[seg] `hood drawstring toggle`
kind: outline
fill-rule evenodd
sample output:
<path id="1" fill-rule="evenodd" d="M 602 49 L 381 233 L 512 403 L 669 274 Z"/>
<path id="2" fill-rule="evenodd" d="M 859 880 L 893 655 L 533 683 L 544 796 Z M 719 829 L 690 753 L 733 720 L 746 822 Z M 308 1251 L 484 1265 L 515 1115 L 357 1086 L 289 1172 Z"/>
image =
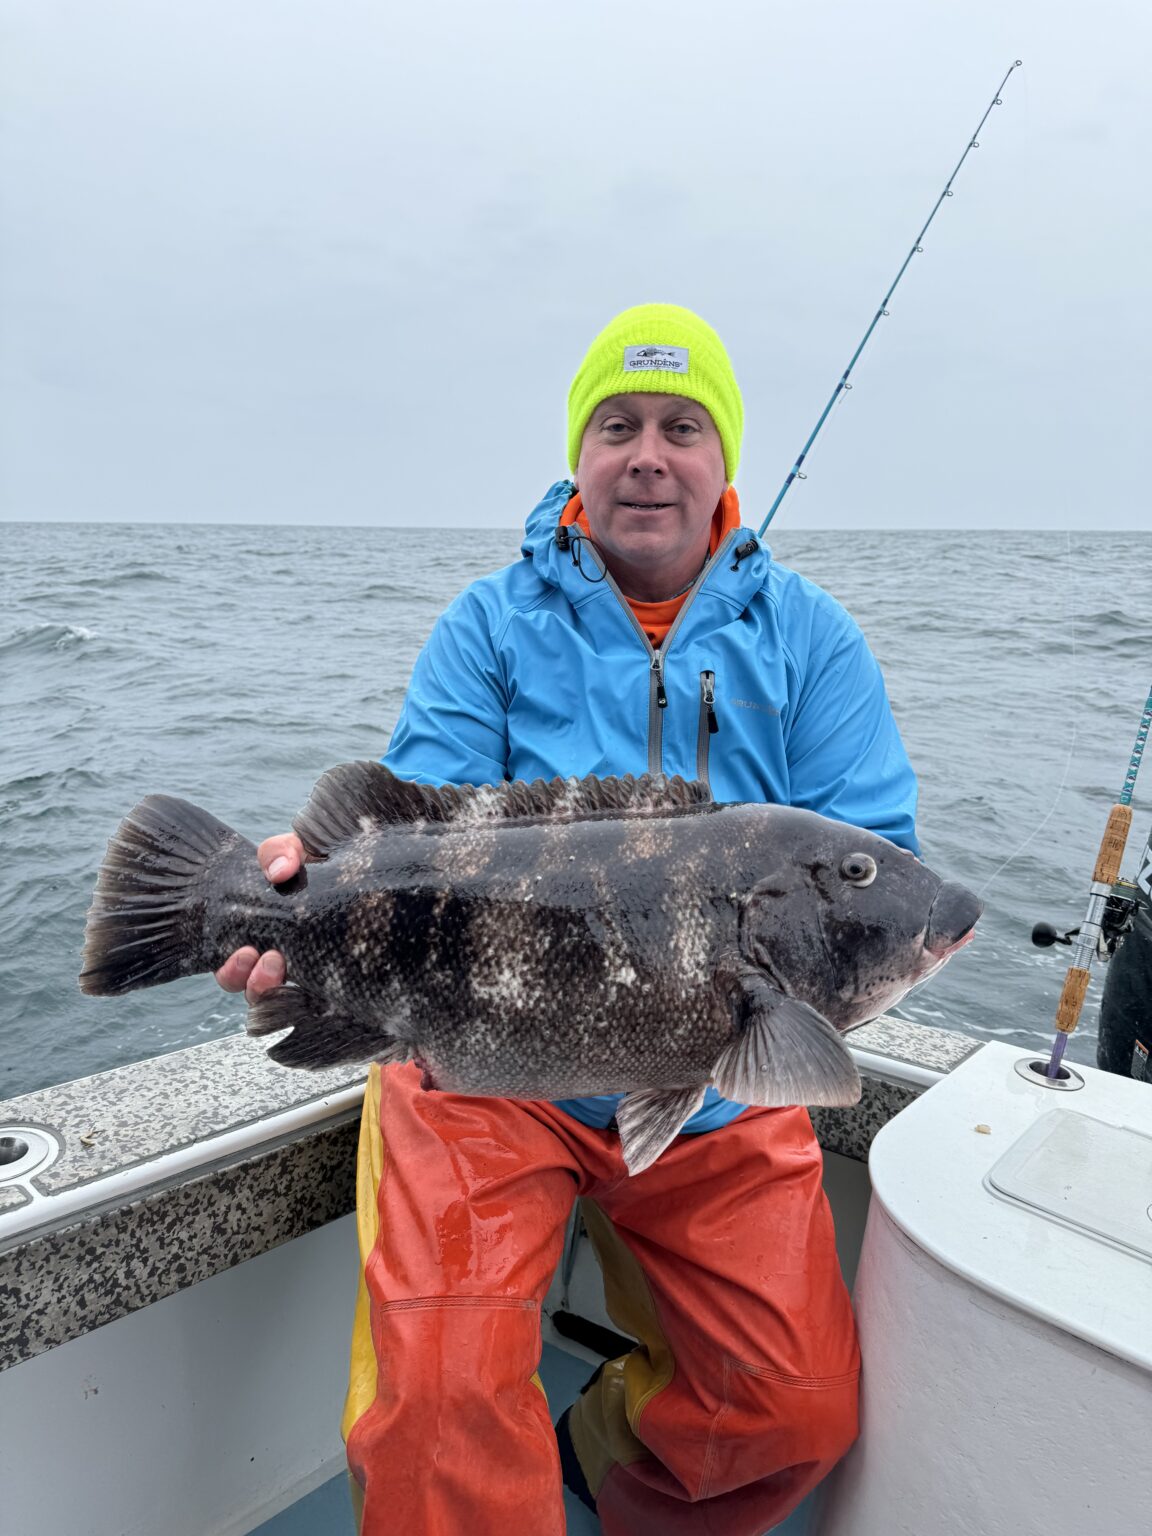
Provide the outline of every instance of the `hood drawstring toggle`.
<path id="1" fill-rule="evenodd" d="M 733 571 L 737 571 L 741 560 L 747 558 L 757 551 L 759 547 L 757 539 L 753 538 L 746 541 L 737 547 L 734 552 L 734 563 L 729 567 Z"/>

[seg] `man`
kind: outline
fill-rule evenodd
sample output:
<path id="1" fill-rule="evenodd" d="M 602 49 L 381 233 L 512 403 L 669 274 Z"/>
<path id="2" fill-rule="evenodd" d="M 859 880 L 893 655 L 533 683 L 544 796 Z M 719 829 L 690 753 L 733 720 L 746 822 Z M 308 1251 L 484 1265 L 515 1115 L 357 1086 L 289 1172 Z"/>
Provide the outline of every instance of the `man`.
<path id="1" fill-rule="evenodd" d="M 357 1190 L 363 1266 L 344 1428 L 366 1536 L 395 1531 L 441 1536 L 562 1533 L 561 1478 L 598 1512 L 607 1536 L 757 1536 L 784 1519 L 855 1438 L 858 1352 L 820 1182 L 821 1158 L 805 1109 L 744 1109 L 714 1092 L 652 1168 L 628 1179 L 613 1126 L 614 1096 L 546 1104 L 422 1092 L 417 1066 L 373 1068 L 366 1095 Z M 874 660 L 853 621 L 827 594 L 776 564 L 741 523 L 734 489 L 744 410 L 728 357 L 716 333 L 685 309 L 650 304 L 621 314 L 594 341 L 569 392 L 568 445 L 573 481 L 555 485 L 529 518 L 521 562 L 471 585 L 443 614 L 419 659 L 385 762 L 401 777 L 435 783 L 653 771 L 709 779 L 716 800 L 790 803 L 874 830 L 914 850 L 915 785 Z M 554 1432 L 537 1379 L 540 1304 L 558 1260 L 566 1221 L 577 1193 L 604 1272 L 609 1312 L 642 1346 L 600 1370 Z M 249 950 L 233 955 L 218 979 L 252 998 L 284 979 L 281 959 Z M 273 881 L 291 877 L 303 851 L 290 836 L 261 845 L 261 863 Z"/>

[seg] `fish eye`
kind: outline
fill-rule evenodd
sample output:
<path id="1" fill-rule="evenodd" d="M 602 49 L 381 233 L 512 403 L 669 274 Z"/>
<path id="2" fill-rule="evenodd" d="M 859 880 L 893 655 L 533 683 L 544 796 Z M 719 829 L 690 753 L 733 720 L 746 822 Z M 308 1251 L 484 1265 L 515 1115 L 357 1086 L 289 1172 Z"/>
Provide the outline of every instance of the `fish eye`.
<path id="1" fill-rule="evenodd" d="M 878 871 L 876 862 L 871 856 L 861 853 L 853 853 L 844 858 L 840 867 L 840 873 L 843 878 L 856 886 L 865 887 L 871 884 L 875 879 Z"/>

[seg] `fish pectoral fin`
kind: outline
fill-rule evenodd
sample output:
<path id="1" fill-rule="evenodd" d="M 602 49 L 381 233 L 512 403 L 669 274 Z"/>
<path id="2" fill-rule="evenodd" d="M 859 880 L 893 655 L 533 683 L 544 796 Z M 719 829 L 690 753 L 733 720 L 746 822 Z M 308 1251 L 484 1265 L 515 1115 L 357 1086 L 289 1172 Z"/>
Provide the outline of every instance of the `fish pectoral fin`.
<path id="1" fill-rule="evenodd" d="M 722 1052 L 711 1078 L 719 1093 L 734 1102 L 765 1107 L 848 1105 L 860 1099 L 861 1084 L 857 1068 L 838 1030 L 814 1008 L 777 990 L 760 977 L 742 977 L 738 1005 L 744 1026 L 739 1038 Z"/>
<path id="2" fill-rule="evenodd" d="M 679 1133 L 685 1123 L 702 1105 L 707 1085 L 682 1089 L 634 1091 L 626 1095 L 616 1108 L 616 1121 L 625 1162 L 630 1175 L 638 1174 L 653 1163 Z"/>
<path id="3" fill-rule="evenodd" d="M 260 1037 L 288 1029 L 292 1032 L 267 1050 L 270 1058 L 284 1066 L 314 1070 L 370 1061 L 405 1062 L 412 1054 L 410 1043 L 396 1038 L 380 1027 L 340 1012 L 320 996 L 290 983 L 269 991 L 249 1008 L 246 1023 L 248 1035 Z"/>

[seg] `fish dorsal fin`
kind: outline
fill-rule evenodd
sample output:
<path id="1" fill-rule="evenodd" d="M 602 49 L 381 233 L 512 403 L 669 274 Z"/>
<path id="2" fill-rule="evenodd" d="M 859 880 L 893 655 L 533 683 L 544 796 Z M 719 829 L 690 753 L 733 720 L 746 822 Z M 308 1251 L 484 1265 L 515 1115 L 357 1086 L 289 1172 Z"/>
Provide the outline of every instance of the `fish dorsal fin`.
<path id="1" fill-rule="evenodd" d="M 336 766 L 323 775 L 293 825 L 311 857 L 320 859 L 358 836 L 402 825 L 415 826 L 439 824 L 446 830 L 488 821 L 539 819 L 570 820 L 604 815 L 661 815 L 711 805 L 711 793 L 703 782 L 647 774 L 635 777 L 512 781 L 493 786 L 449 785 L 438 788 L 399 779 L 381 762 L 361 761 Z"/>
<path id="2" fill-rule="evenodd" d="M 769 1107 L 798 1106 L 836 1106 L 854 1103 L 860 1098 L 861 1082 L 849 1050 L 835 1027 L 809 1004 L 783 994 L 760 977 L 742 977 L 738 1005 L 743 1029 L 738 1039 L 721 1053 L 711 1079 L 722 1096 L 740 1103 Z"/>

